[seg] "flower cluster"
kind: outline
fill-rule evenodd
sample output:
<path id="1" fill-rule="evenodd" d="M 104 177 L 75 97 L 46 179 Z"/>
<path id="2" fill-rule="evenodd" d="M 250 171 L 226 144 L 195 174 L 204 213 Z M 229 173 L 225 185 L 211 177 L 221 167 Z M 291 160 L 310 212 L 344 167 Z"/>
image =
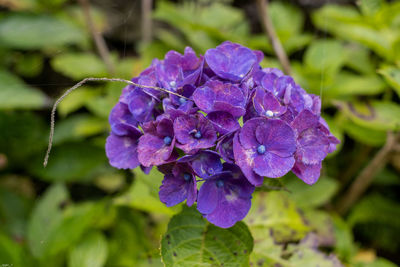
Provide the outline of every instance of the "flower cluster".
<path id="1" fill-rule="evenodd" d="M 319 178 L 322 160 L 335 149 L 339 142 L 330 132 L 326 123 L 320 115 L 321 103 L 319 97 L 307 93 L 288 76 L 284 75 L 280 70 L 270 68 L 262 69 L 259 64 L 263 58 L 262 53 L 228 41 L 198 57 L 190 47 L 186 48 L 183 55 L 174 51 L 167 52 L 164 60 L 153 60 L 152 65 L 131 81 L 141 86 L 130 85 L 124 89 L 119 101 L 110 113 L 111 133 L 106 142 L 106 153 L 112 166 L 123 169 L 132 169 L 140 166 L 147 174 L 154 165 L 165 175 L 159 192 L 160 200 L 169 207 L 184 201 L 190 206 L 197 202 L 197 208 L 209 222 L 221 227 L 229 227 L 245 217 L 251 207 L 251 197 L 255 187 L 263 184 L 263 177 L 274 178 L 280 177 L 291 171 L 308 184 L 314 184 Z"/>

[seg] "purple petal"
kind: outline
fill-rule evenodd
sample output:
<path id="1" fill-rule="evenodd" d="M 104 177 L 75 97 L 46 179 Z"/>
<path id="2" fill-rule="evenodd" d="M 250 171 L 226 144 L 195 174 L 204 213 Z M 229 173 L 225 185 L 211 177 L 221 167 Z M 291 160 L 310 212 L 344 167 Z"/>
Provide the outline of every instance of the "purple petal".
<path id="1" fill-rule="evenodd" d="M 153 165 L 157 166 L 163 164 L 168 160 L 171 155 L 175 143 L 173 138 L 171 145 L 166 145 L 163 139 L 157 136 L 149 134 L 145 134 L 139 138 L 138 151 L 138 158 L 140 162 L 143 166 L 148 167 Z"/>
<path id="2" fill-rule="evenodd" d="M 251 149 L 247 150 L 240 145 L 239 141 L 238 134 L 235 134 L 233 141 L 233 148 L 235 161 L 236 163 L 240 168 L 250 183 L 256 186 L 260 186 L 263 182 L 263 178 L 257 174 L 253 171 L 254 161 L 254 160 L 257 155 L 255 151 Z"/>
<path id="3" fill-rule="evenodd" d="M 327 156 L 329 149 L 329 140 L 322 131 L 321 131 L 316 128 L 309 128 L 301 133 L 297 141 L 298 145 L 296 153 L 296 158 L 305 164 L 316 164 L 323 160 Z"/>
<path id="4" fill-rule="evenodd" d="M 106 143 L 106 154 L 109 160 L 110 165 L 117 168 L 122 169 L 133 169 L 140 165 L 138 158 L 137 145 L 137 137 L 127 136 L 119 136 L 112 134 L 107 138 Z"/>
<path id="5" fill-rule="evenodd" d="M 206 51 L 205 55 L 205 59 L 208 65 L 219 77 L 233 81 L 239 81 L 245 77 L 245 76 L 253 67 L 258 61 L 257 55 L 255 54 L 249 49 L 238 44 L 233 43 L 226 41 L 214 49 L 210 49 Z"/>
<path id="6" fill-rule="evenodd" d="M 185 180 L 178 177 L 178 178 L 174 176 L 171 174 L 167 175 L 165 175 L 161 187 L 160 185 L 159 196 L 161 201 L 169 207 L 173 206 L 182 202 L 185 200 L 188 194 L 188 189 L 187 184 Z"/>
<path id="7" fill-rule="evenodd" d="M 197 209 L 203 214 L 208 214 L 214 211 L 217 206 L 220 193 L 215 183 L 215 179 L 208 181 L 204 182 L 199 191 L 197 203 Z"/>
<path id="8" fill-rule="evenodd" d="M 265 145 L 267 151 L 275 154 L 281 157 L 287 157 L 292 155 L 296 150 L 296 143 L 294 131 L 292 129 L 288 124 L 280 120 L 267 120 L 265 123 L 257 127 L 255 133 L 257 141 L 261 144 Z"/>
<path id="9" fill-rule="evenodd" d="M 292 171 L 295 175 L 301 179 L 306 183 L 310 185 L 314 184 L 319 178 L 320 174 L 321 166 L 322 168 L 321 163 L 309 165 L 301 163 L 302 162 L 296 162 L 296 163 L 293 168 Z"/>
<path id="10" fill-rule="evenodd" d="M 310 110 L 303 110 L 297 115 L 291 124 L 291 126 L 298 132 L 296 133 L 300 133 L 308 128 L 317 127 L 319 123 L 319 117 L 311 112 Z"/>
<path id="11" fill-rule="evenodd" d="M 191 165 L 193 169 L 199 177 L 204 178 L 206 178 L 215 174 L 221 171 L 222 171 L 222 164 L 220 158 L 220 157 L 217 152 L 211 151 L 201 151 L 191 163 Z"/>
<path id="12" fill-rule="evenodd" d="M 225 160 L 226 162 L 233 163 L 234 162 L 233 145 L 233 138 L 234 134 L 232 133 L 227 135 L 226 135 L 220 139 L 220 140 L 217 144 L 216 149 L 221 156 L 223 160 Z"/>
<path id="13" fill-rule="evenodd" d="M 266 152 L 265 154 L 258 156 L 254 159 L 254 169 L 253 167 L 254 172 L 261 176 L 265 176 L 271 178 L 277 178 L 282 176 L 289 172 L 292 168 L 296 160 L 292 156 L 288 157 L 281 157 L 275 154 Z"/>
<path id="14" fill-rule="evenodd" d="M 112 108 L 109 118 L 109 122 L 111 126 L 111 129 L 113 133 L 121 136 L 123 135 L 127 135 L 130 131 L 136 131 L 137 122 L 134 118 L 132 114 L 130 112 L 127 105 L 123 103 L 119 102 Z"/>
<path id="15" fill-rule="evenodd" d="M 239 136 L 240 142 L 240 144 L 246 149 L 256 149 L 260 143 L 256 138 L 256 128 L 261 126 L 267 123 L 267 120 L 263 118 L 259 117 L 251 119 L 244 124 L 242 130 L 241 128 Z"/>
<path id="16" fill-rule="evenodd" d="M 217 112 L 212 112 L 207 115 L 207 119 L 209 119 L 213 125 L 216 130 L 221 134 L 223 135 L 238 130 L 240 127 L 239 122 L 229 113 L 228 112 L 216 111 Z"/>

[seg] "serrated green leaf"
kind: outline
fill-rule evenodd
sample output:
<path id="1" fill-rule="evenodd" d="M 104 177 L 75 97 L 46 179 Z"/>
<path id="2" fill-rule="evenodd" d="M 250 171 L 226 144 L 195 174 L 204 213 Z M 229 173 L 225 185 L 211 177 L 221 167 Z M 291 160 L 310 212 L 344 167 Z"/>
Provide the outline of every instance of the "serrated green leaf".
<path id="1" fill-rule="evenodd" d="M 0 44 L 12 48 L 31 50 L 63 45 L 70 44 L 80 44 L 85 41 L 85 36 L 82 30 L 66 22 L 55 17 L 43 14 L 38 15 L 28 14 L 12 14 L 0 20 Z"/>
<path id="2" fill-rule="evenodd" d="M 93 231 L 88 233 L 82 237 L 82 240 L 72 248 L 71 252 L 69 253 L 68 264 L 69 267 L 100 267 L 104 266 L 107 258 L 108 250 L 108 246 L 107 241 L 103 234 L 97 231 Z"/>
<path id="3" fill-rule="evenodd" d="M 36 89 L 31 87 L 26 84 L 16 76 L 9 72 L 4 70 L 0 70 L 0 109 L 36 109 L 44 107 L 49 101 L 46 95 L 40 91 Z"/>
<path id="4" fill-rule="evenodd" d="M 305 224 L 302 217 L 294 203 L 289 198 L 287 192 L 277 192 L 272 191 L 270 192 L 258 192 L 253 197 L 252 206 L 247 216 L 244 221 L 247 223 L 256 241 L 259 239 L 270 238 L 270 233 L 276 242 L 281 242 L 296 241 L 304 237 L 309 228 Z"/>
<path id="5" fill-rule="evenodd" d="M 400 68 L 397 68 L 393 66 L 386 66 L 378 70 L 378 74 L 379 73 L 383 76 L 385 80 L 396 92 L 400 97 Z"/>
<path id="6" fill-rule="evenodd" d="M 73 79 L 78 80 L 83 79 L 89 77 L 102 77 L 109 76 L 105 65 L 101 59 L 97 56 L 93 54 L 89 53 L 67 53 L 56 56 L 52 59 L 51 64 L 54 69 L 59 72 Z"/>
<path id="7" fill-rule="evenodd" d="M 184 208 L 182 212 L 174 216 L 169 223 L 167 232 L 163 237 L 161 243 L 161 253 L 163 261 L 166 267 L 175 266 L 219 266 L 222 264 L 226 266 L 249 266 L 249 256 L 253 248 L 253 239 L 247 227 L 243 222 L 239 222 L 233 227 L 226 229 L 219 228 L 207 222 L 193 206 L 192 208 Z"/>

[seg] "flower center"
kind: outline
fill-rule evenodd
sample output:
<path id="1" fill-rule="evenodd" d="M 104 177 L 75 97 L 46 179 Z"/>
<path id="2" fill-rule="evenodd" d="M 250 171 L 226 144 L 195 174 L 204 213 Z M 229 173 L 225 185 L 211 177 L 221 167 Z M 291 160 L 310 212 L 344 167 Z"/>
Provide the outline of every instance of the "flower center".
<path id="1" fill-rule="evenodd" d="M 175 87 L 176 86 L 176 82 L 175 81 L 171 81 L 170 83 L 169 81 L 169 85 L 172 87 Z"/>
<path id="2" fill-rule="evenodd" d="M 188 173 L 184 173 L 183 177 L 185 181 L 189 181 L 191 179 L 191 175 Z"/>
<path id="3" fill-rule="evenodd" d="M 259 145 L 257 148 L 257 152 L 260 154 L 264 154 L 266 151 L 266 147 L 263 145 Z"/>
<path id="4" fill-rule="evenodd" d="M 179 102 L 181 105 L 186 103 L 186 99 L 182 97 L 180 97 L 179 100 Z"/>
<path id="5" fill-rule="evenodd" d="M 201 132 L 199 131 L 197 131 L 194 135 L 194 136 L 196 139 L 200 139 L 202 136 Z"/>
<path id="6" fill-rule="evenodd" d="M 274 116 L 274 114 L 271 110 L 267 110 L 266 112 L 265 110 L 265 115 L 270 118 Z"/>
<path id="7" fill-rule="evenodd" d="M 223 187 L 224 185 L 224 181 L 222 180 L 217 180 L 216 182 L 216 186 L 219 188 Z"/>
<path id="8" fill-rule="evenodd" d="M 165 145 L 170 145 L 172 141 L 172 138 L 169 136 L 165 136 L 167 137 L 164 137 L 163 141 Z"/>

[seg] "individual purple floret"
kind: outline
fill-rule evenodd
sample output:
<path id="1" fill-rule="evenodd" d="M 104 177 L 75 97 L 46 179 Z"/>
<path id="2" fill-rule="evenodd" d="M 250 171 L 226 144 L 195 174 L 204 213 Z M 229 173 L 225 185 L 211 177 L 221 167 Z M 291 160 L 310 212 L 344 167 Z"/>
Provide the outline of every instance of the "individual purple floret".
<path id="1" fill-rule="evenodd" d="M 262 55 L 258 52 L 253 51 L 246 47 L 233 43 L 226 41 L 214 49 L 210 49 L 206 51 L 205 55 L 205 59 L 208 65 L 212 70 L 216 74 L 221 78 L 235 82 L 237 82 L 244 78 L 246 74 L 262 60 Z"/>
<path id="2" fill-rule="evenodd" d="M 197 201 L 197 207 L 207 220 L 220 227 L 229 227 L 245 217 L 251 205 L 251 197 L 255 186 L 262 186 L 264 178 L 279 178 L 291 171 L 308 184 L 314 184 L 319 178 L 323 159 L 335 150 L 339 140 L 331 133 L 327 124 L 321 116 L 321 101 L 319 97 L 308 93 L 280 70 L 273 68 L 261 68 L 262 53 L 228 41 L 206 51 L 205 56 L 198 55 L 188 46 L 183 54 L 170 50 L 163 60 L 155 59 L 149 67 L 132 80 L 136 84 L 160 88 L 144 88 L 132 85 L 125 87 L 118 102 L 112 110 L 109 117 L 111 132 L 106 142 L 106 153 L 111 165 L 117 168 L 132 169 L 140 166 L 147 174 L 154 165 L 165 175 L 159 192 L 160 200 L 169 207 L 187 200 L 189 207 Z M 197 197 L 197 181 L 203 182 Z"/>
<path id="3" fill-rule="evenodd" d="M 263 176 L 271 178 L 281 177 L 291 170 L 295 161 L 293 155 L 296 150 L 296 144 L 294 132 L 290 126 L 281 120 L 266 119 L 258 117 L 250 120 L 246 122 L 240 132 L 236 133 L 233 142 L 234 152 L 234 156 L 236 163 L 241 169 L 249 181 L 256 186 L 260 186 L 263 181 Z"/>
<path id="4" fill-rule="evenodd" d="M 174 124 L 174 129 L 176 138 L 178 142 L 176 146 L 181 149 L 186 153 L 191 154 L 195 153 L 201 149 L 209 148 L 215 145 L 215 142 L 217 138 L 217 134 L 211 122 L 206 119 L 200 112 L 195 115 L 184 115 L 179 117 L 175 119 Z"/>
<path id="5" fill-rule="evenodd" d="M 153 165 L 157 166 L 174 160 L 176 157 L 173 153 L 175 142 L 175 138 L 172 121 L 166 118 L 164 118 L 159 121 L 154 122 L 150 122 L 143 126 L 144 131 L 144 135 L 139 138 L 138 151 L 139 154 L 138 159 L 142 165 L 148 167 Z"/>
<path id="6" fill-rule="evenodd" d="M 173 206 L 182 202 L 187 198 L 187 205 L 191 207 L 196 200 L 197 194 L 197 190 L 196 179 L 191 168 L 188 164 L 182 163 L 176 163 L 172 168 L 169 173 L 166 173 L 160 187 L 159 194 L 160 200 L 164 203 L 169 207 Z"/>
<path id="7" fill-rule="evenodd" d="M 128 132 L 124 135 L 119 136 L 113 133 L 112 132 L 106 141 L 106 154 L 109 160 L 110 165 L 117 168 L 122 169 L 134 169 L 140 165 L 138 158 L 137 144 L 139 138 L 142 134 L 139 129 L 135 128 L 130 128 Z"/>
<path id="8" fill-rule="evenodd" d="M 205 150 L 200 152 L 193 155 L 188 155 L 183 157 L 178 160 L 178 162 L 188 162 L 196 174 L 196 175 L 202 178 L 206 178 L 222 171 L 222 165 L 221 160 L 219 154 L 213 151 L 209 150 Z"/>
<path id="9" fill-rule="evenodd" d="M 246 98 L 241 89 L 237 86 L 233 84 L 229 83 L 224 83 L 216 80 L 212 80 L 205 83 L 205 85 L 197 88 L 193 94 L 193 98 L 197 106 L 203 111 L 207 113 L 218 111 L 223 111 L 229 113 L 234 117 L 239 117 L 245 114 Z"/>
<path id="10" fill-rule="evenodd" d="M 198 195 L 197 208 L 205 217 L 210 222 L 222 228 L 228 228 L 234 225 L 238 221 L 243 219 L 247 214 L 251 206 L 251 197 L 255 187 L 249 183 L 239 168 L 235 164 L 224 163 L 222 172 L 206 179 L 200 190 Z"/>

